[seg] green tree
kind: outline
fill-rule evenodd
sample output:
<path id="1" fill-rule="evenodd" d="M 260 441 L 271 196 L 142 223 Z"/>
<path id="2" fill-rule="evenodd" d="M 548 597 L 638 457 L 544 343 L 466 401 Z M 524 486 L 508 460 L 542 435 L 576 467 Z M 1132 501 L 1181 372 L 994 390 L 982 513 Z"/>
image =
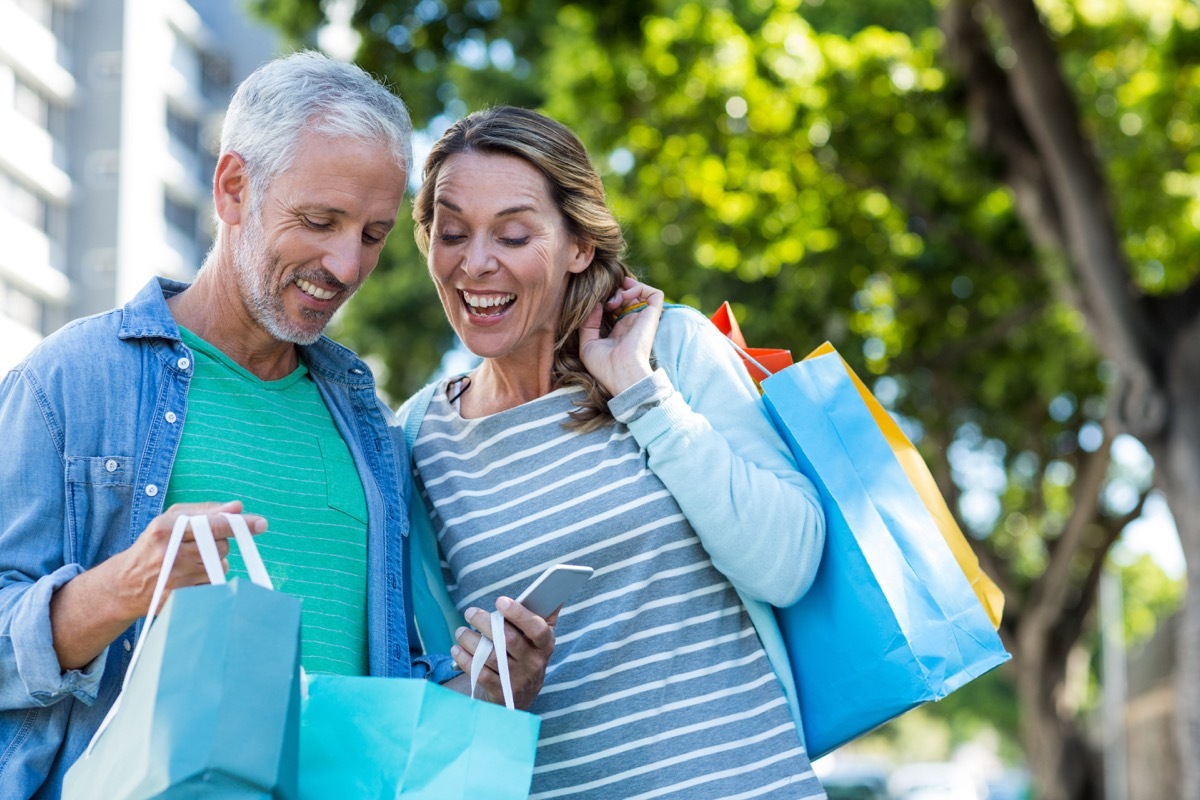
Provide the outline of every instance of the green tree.
<path id="1" fill-rule="evenodd" d="M 552 2 L 548 0 L 361 0 L 354 21 L 363 38 L 359 62 L 394 82 L 420 121 L 438 129 L 450 118 L 480 105 L 503 102 L 540 107 L 576 129 L 593 152 L 631 243 L 631 260 L 672 298 L 709 310 L 730 299 L 750 340 L 804 348 L 829 338 L 905 421 L 1009 604 L 1001 632 L 1012 653 L 1022 736 L 1043 799 L 1098 797 L 1099 769 L 1074 708 L 1060 702 L 1070 652 L 1086 643 L 1106 553 L 1152 488 L 1143 481 L 1126 503 L 1112 502 L 1114 438 L 1133 433 L 1148 447 L 1196 571 L 1200 557 L 1200 407 L 1191 401 L 1200 371 L 1197 263 L 1183 257 L 1198 236 L 1200 167 L 1194 156 L 1198 11 L 1184 0 L 1146 5 L 1019 0 L 839 3 L 791 0 Z M 449 336 L 411 245 L 394 239 L 385 262 L 346 316 L 354 343 L 387 363 L 389 391 L 399 397 L 424 380 Z M 1189 594 L 1181 653 L 1181 753 L 1200 746 L 1200 689 L 1186 678 L 1200 667 L 1200 594 Z M 311 36 L 317 0 L 257 1 L 300 40 Z M 1184 796 L 1200 796 L 1200 770 L 1188 755 Z"/>

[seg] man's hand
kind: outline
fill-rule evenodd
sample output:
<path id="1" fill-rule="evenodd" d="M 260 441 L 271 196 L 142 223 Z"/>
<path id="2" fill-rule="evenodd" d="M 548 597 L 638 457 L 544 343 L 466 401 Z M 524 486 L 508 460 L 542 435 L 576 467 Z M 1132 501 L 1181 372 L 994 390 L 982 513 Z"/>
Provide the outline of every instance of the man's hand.
<path id="1" fill-rule="evenodd" d="M 543 685 L 546 669 L 555 645 L 554 628 L 558 615 L 557 610 L 545 620 L 507 597 L 500 597 L 496 605 L 505 618 L 504 634 L 508 657 L 511 683 L 515 706 L 524 710 L 530 706 Z M 456 631 L 457 646 L 451 649 L 451 654 L 459 667 L 469 674 L 473 657 L 483 634 L 493 639 L 490 614 L 479 608 L 469 608 L 465 614 L 466 618 L 480 633 L 464 627 Z M 490 702 L 500 704 L 504 703 L 495 650 L 493 648 L 478 679 L 478 686 Z M 469 679 L 464 675 L 451 680 L 447 685 L 464 693 L 470 694 Z"/>
<path id="2" fill-rule="evenodd" d="M 204 515 L 208 517 L 223 565 L 227 569 L 228 539 L 234 534 L 222 512 L 238 514 L 244 509 L 240 502 L 176 504 L 154 519 L 129 548 L 75 577 L 56 591 L 49 606 L 54 647 L 63 671 L 85 667 L 134 622 L 147 613 L 173 526 L 180 515 Z M 209 583 L 194 537 L 189 529 L 180 547 L 163 596 L 164 605 L 171 589 Z M 245 513 L 244 517 L 252 534 L 266 531 L 267 521 L 262 517 Z"/>

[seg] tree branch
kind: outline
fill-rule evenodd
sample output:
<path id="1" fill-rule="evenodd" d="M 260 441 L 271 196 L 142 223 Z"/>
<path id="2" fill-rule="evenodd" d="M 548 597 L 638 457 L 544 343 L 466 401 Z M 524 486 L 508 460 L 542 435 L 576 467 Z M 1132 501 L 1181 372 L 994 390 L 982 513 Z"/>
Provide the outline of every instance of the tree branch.
<path id="1" fill-rule="evenodd" d="M 1043 630 L 1050 630 L 1058 617 L 1062 616 L 1071 584 L 1070 576 L 1072 563 L 1083 546 L 1084 534 L 1096 515 L 1099 497 L 1107 477 L 1108 467 L 1111 461 L 1111 445 L 1114 434 L 1111 413 L 1104 427 L 1104 440 L 1100 447 L 1084 459 L 1073 486 L 1074 505 L 1065 528 L 1051 552 L 1050 560 L 1043 574 L 1034 585 L 1030 593 L 1025 621 Z"/>
<path id="2" fill-rule="evenodd" d="M 1003 158 L 1008 166 L 1008 181 L 1016 196 L 1018 211 L 1036 239 L 1049 251 L 1064 253 L 1076 280 L 1055 282 L 1074 293 L 1071 301 L 1081 310 L 1101 352 L 1122 366 L 1128 388 L 1119 405 L 1122 423 L 1136 436 L 1156 436 L 1166 423 L 1166 403 L 1160 384 L 1164 343 L 1152 324 L 1139 292 L 1134 288 L 1109 204 L 1110 195 L 1091 145 L 1080 130 L 1077 103 L 1062 75 L 1055 49 L 1046 33 L 1033 0 L 955 0 L 947 6 L 942 19 L 950 54 L 965 76 L 973 127 L 985 131 L 983 144 Z M 986 34 L 975 15 L 985 4 L 1000 22 L 1016 56 L 1014 66 L 1003 78 L 997 75 Z"/>

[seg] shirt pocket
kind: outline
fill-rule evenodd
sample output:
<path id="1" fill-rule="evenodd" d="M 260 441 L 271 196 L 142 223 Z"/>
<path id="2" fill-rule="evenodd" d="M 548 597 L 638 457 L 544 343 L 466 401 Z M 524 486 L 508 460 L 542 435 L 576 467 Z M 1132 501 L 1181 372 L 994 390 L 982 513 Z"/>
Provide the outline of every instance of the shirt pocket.
<path id="1" fill-rule="evenodd" d="M 88 567 L 101 556 L 98 552 L 79 552 L 80 543 L 88 543 L 92 549 L 100 548 L 106 536 L 84 534 L 98 534 L 127 529 L 130 521 L 135 469 L 134 458 L 122 455 L 103 456 L 66 456 L 66 482 L 68 509 L 68 546 L 67 560 Z"/>
<path id="2" fill-rule="evenodd" d="M 363 486 L 355 464 L 344 441 L 319 436 L 318 440 L 325 474 L 327 503 L 330 508 L 337 510 L 364 524 L 368 522 L 367 506 Z"/>

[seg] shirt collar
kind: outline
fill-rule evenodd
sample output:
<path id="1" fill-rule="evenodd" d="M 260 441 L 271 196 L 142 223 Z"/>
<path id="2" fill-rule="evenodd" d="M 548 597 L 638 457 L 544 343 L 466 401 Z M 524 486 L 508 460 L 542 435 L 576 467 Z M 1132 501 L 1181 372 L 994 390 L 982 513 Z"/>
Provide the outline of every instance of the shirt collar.
<path id="1" fill-rule="evenodd" d="M 185 290 L 190 284 L 159 277 L 148 282 L 131 301 L 122 308 L 122 324 L 117 336 L 122 339 L 147 338 L 160 338 L 176 341 L 180 341 L 180 334 L 174 318 L 167 304 L 167 299 Z"/>
<path id="2" fill-rule="evenodd" d="M 167 304 L 167 299 L 187 289 L 191 284 L 157 276 L 147 283 L 131 301 L 122 308 L 122 324 L 118 334 L 120 339 L 155 338 L 181 342 L 181 336 L 176 322 Z M 313 371 L 318 372 L 327 378 L 354 386 L 374 387 L 373 375 L 367 365 L 350 350 L 323 335 L 315 344 L 298 348 L 302 357 Z"/>

